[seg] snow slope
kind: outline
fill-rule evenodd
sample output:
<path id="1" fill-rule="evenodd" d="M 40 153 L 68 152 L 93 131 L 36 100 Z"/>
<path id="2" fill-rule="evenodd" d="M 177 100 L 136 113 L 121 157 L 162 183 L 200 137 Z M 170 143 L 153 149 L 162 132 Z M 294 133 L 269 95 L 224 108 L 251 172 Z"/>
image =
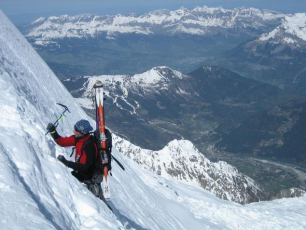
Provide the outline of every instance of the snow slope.
<path id="1" fill-rule="evenodd" d="M 305 211 L 306 197 L 298 198 L 286 199 L 264 202 L 259 202 L 246 205 L 242 205 L 227 201 L 222 200 L 217 198 L 208 192 L 171 180 L 158 177 L 141 170 L 135 166 L 134 168 L 136 172 L 150 188 L 160 195 L 160 202 L 164 204 L 166 209 L 174 216 L 182 221 L 182 224 L 185 229 L 194 230 L 214 229 L 215 230 L 242 230 L 246 229 L 257 230 L 279 230 L 284 229 L 301 230 L 306 228 Z"/>
<path id="2" fill-rule="evenodd" d="M 1 229 L 102 229 L 105 225 L 110 229 L 118 229 L 121 225 L 111 213 L 82 187 L 55 158 L 56 154 L 64 154 L 63 150 L 55 146 L 54 142 L 50 140 L 50 136 L 45 136 L 45 128 L 47 123 L 54 120 L 61 110 L 54 102 L 61 102 L 68 105 L 71 112 L 68 119 L 63 119 L 59 129 L 62 134 L 64 130 L 70 131 L 79 117 L 85 117 L 85 113 L 74 103 L 72 97 L 44 62 L 12 24 L 8 20 L 4 14 L 0 11 L 0 87 L 1 91 L 0 104 L 1 109 L 0 120 L 0 145 L 1 171 L 0 178 L 1 196 L 0 209 Z"/>
<path id="3" fill-rule="evenodd" d="M 1 191 L 0 213 L 1 229 L 119 229 L 123 229 L 122 225 L 103 203 L 99 201 L 92 195 L 75 179 L 70 175 L 70 171 L 54 158 L 59 154 L 69 155 L 70 149 L 66 151 L 54 144 L 49 135 L 45 136 L 45 128 L 48 122 L 53 121 L 62 109 L 54 103 L 60 102 L 69 106 L 71 112 L 59 126 L 59 133 L 68 135 L 72 133 L 73 125 L 77 120 L 86 116 L 84 112 L 77 106 L 72 97 L 48 67 L 18 31 L 8 20 L 2 12 L 0 12 L 0 82 L 1 95 L 0 100 L 1 111 L 0 118 L 0 133 L 1 137 L 0 150 L 1 165 L 0 184 Z M 182 229 L 176 219 L 163 210 L 159 205 L 153 203 L 151 208 L 147 210 L 147 205 L 143 205 L 149 200 L 150 189 L 145 186 L 134 172 L 126 174 L 120 171 L 114 175 L 119 176 L 118 185 L 125 189 L 119 189 L 114 186 L 114 195 L 117 189 L 121 192 L 117 196 L 124 209 L 116 214 L 123 220 L 141 228 L 164 229 Z M 134 202 L 139 202 L 140 208 L 133 210 Z M 135 179 L 126 180 L 127 175 Z"/>
<path id="4" fill-rule="evenodd" d="M 154 229 L 168 230 L 191 229 L 292 229 L 297 230 L 306 228 L 305 213 L 306 197 L 290 199 L 284 199 L 271 202 L 261 202 L 244 206 L 219 199 L 207 192 L 197 188 L 166 179 L 144 170 L 131 160 L 124 156 L 115 148 L 113 153 L 126 167 L 125 173 L 114 164 L 111 184 L 112 190 L 111 206 L 115 209 L 113 215 L 103 203 L 95 198 L 86 188 L 70 175 L 70 171 L 54 158 L 59 154 L 69 155 L 70 151 L 56 146 L 49 135 L 45 136 L 45 127 L 48 122 L 53 121 L 61 110 L 54 102 L 61 102 L 68 105 L 71 112 L 60 125 L 59 132 L 66 135 L 70 134 L 75 121 L 86 116 L 57 78 L 2 12 L 0 10 L 0 105 L 1 109 L 0 120 L 0 229 L 55 229 L 59 230 L 100 229 L 135 229 L 139 230 Z"/>

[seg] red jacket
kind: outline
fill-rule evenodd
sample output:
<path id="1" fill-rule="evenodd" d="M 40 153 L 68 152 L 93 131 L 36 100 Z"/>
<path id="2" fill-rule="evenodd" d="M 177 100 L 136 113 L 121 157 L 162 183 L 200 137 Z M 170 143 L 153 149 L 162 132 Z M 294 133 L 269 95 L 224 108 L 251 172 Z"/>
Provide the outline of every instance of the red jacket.
<path id="1" fill-rule="evenodd" d="M 52 135 L 54 138 L 57 144 L 63 147 L 66 147 L 75 146 L 75 162 L 68 161 L 65 163 L 67 167 L 71 168 L 87 177 L 91 177 L 94 172 L 95 168 L 95 164 L 98 158 L 98 151 L 96 145 L 92 143 L 86 144 L 83 149 L 83 154 L 81 151 L 84 144 L 90 137 L 90 135 L 84 136 L 86 137 L 76 138 L 74 135 L 69 137 L 63 137 L 59 136 L 57 132 Z"/>
<path id="2" fill-rule="evenodd" d="M 90 137 L 90 135 L 89 135 L 84 138 L 75 138 L 74 134 L 73 136 L 67 137 L 60 137 L 56 139 L 57 144 L 63 147 L 66 147 L 75 146 L 75 162 L 82 163 L 80 164 L 85 164 L 86 162 L 87 155 L 84 149 L 83 151 L 83 155 L 81 152 L 82 147 L 85 141 L 89 139 Z M 81 160 L 80 158 L 81 156 Z"/>

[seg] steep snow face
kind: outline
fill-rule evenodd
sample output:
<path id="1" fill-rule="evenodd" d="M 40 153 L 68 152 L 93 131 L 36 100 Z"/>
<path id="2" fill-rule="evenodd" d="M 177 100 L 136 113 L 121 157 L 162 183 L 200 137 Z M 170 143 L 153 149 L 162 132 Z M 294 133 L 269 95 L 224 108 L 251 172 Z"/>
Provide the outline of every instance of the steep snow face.
<path id="1" fill-rule="evenodd" d="M 300 13 L 290 16 L 286 16 L 282 24 L 275 29 L 269 33 L 262 35 L 259 39 L 259 41 L 268 41 L 274 43 L 281 43 L 285 44 L 294 45 L 298 47 L 301 42 L 305 45 L 306 43 L 306 13 Z"/>
<path id="2" fill-rule="evenodd" d="M 0 173 L 1 201 L 1 229 L 85 229 L 89 227 L 102 229 L 105 225 L 112 229 L 117 229 L 121 226 L 102 204 L 97 203 L 94 197 L 90 196 L 86 190 L 69 175 L 69 171 L 55 160 L 56 154 L 65 154 L 45 134 L 45 128 L 48 122 L 55 120 L 57 114 L 62 111 L 54 102 L 61 102 L 68 105 L 72 113 L 68 119 L 64 119 L 59 129 L 63 134 L 63 130 L 71 130 L 75 121 L 81 117 L 86 117 L 85 113 L 77 106 L 72 97 L 48 67 L 0 10 L 0 88 L 1 92 L 0 101 L 1 110 L 0 117 L 0 147 L 1 169 Z"/>
<path id="3" fill-rule="evenodd" d="M 212 163 L 197 150 L 191 142 L 184 140 L 179 141 L 175 140 L 171 142 L 163 149 L 159 151 L 144 150 L 118 137 L 117 136 L 114 140 L 119 151 L 120 151 L 146 169 L 152 171 L 161 176 L 168 179 L 175 179 L 183 182 L 191 186 L 201 187 L 211 192 L 222 199 L 229 200 L 241 203 L 247 203 L 258 200 L 258 195 L 261 191 L 254 181 L 238 172 L 236 168 L 224 162 Z"/>
<path id="4" fill-rule="evenodd" d="M 0 88 L 1 92 L 0 101 L 1 110 L 0 117 L 0 189 L 0 213 L 1 229 L 55 229 L 59 230 L 70 229 L 155 229 L 184 229 L 177 219 L 170 214 L 163 206 L 150 200 L 158 201 L 161 196 L 152 192 L 126 163 L 127 174 L 114 166 L 115 183 L 112 187 L 115 215 L 111 213 L 104 203 L 96 198 L 78 181 L 71 175 L 70 170 L 54 158 L 61 153 L 68 158 L 72 149 L 66 150 L 56 145 L 49 135 L 45 135 L 47 123 L 55 120 L 62 111 L 54 102 L 60 102 L 67 105 L 71 112 L 60 124 L 58 128 L 60 134 L 71 135 L 74 123 L 78 120 L 87 117 L 53 73 L 3 13 L 0 10 Z M 123 157 L 117 156 L 123 162 L 127 161 Z M 114 149 L 114 154 L 119 154 Z"/>
<path id="5" fill-rule="evenodd" d="M 126 15 L 108 15 L 104 16 L 86 15 L 82 15 L 70 17 L 66 15 L 58 17 L 40 18 L 33 22 L 29 29 L 27 36 L 36 40 L 36 44 L 40 45 L 49 43 L 54 39 L 63 38 L 67 37 L 72 38 L 95 37 L 102 33 L 107 33 L 110 38 L 114 38 L 115 33 L 133 33 L 146 35 L 155 34 L 190 34 L 203 35 L 208 34 L 217 28 L 225 29 L 234 28 L 255 28 L 253 29 L 265 28 L 271 24 L 279 25 L 278 21 L 285 15 L 272 11 L 262 10 L 251 8 L 238 8 L 231 10 L 226 10 L 222 8 L 209 8 L 205 6 L 190 10 L 183 8 L 174 11 L 162 10 L 154 11 L 138 16 L 134 14 Z"/>

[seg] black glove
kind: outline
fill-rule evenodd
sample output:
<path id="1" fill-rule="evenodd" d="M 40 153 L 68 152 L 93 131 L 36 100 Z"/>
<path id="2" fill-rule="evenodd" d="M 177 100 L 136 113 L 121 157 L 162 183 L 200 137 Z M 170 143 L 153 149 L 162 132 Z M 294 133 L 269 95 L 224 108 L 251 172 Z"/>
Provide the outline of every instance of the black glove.
<path id="1" fill-rule="evenodd" d="M 62 162 L 62 163 L 66 165 L 67 161 L 65 157 L 63 155 L 59 155 L 57 158 L 58 160 Z"/>
<path id="2" fill-rule="evenodd" d="M 56 129 L 56 128 L 54 124 L 53 123 L 49 123 L 47 127 L 47 130 L 51 133 L 57 130 Z"/>

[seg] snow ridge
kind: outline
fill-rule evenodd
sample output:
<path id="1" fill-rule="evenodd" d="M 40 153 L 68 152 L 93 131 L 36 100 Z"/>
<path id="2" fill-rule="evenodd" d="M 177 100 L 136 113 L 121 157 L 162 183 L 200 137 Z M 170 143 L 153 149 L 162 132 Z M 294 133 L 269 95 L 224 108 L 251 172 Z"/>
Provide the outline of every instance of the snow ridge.
<path id="1" fill-rule="evenodd" d="M 252 179 L 239 173 L 236 168 L 224 162 L 212 163 L 200 153 L 190 141 L 184 140 L 175 140 L 171 142 L 163 149 L 159 151 L 144 150 L 118 137 L 117 136 L 114 141 L 116 148 L 144 168 L 153 172 L 167 179 L 174 179 L 185 183 L 191 186 L 200 187 L 211 192 L 218 197 L 227 200 L 234 201 L 240 203 L 247 203 L 258 200 L 257 194 L 261 192 L 260 189 Z"/>

